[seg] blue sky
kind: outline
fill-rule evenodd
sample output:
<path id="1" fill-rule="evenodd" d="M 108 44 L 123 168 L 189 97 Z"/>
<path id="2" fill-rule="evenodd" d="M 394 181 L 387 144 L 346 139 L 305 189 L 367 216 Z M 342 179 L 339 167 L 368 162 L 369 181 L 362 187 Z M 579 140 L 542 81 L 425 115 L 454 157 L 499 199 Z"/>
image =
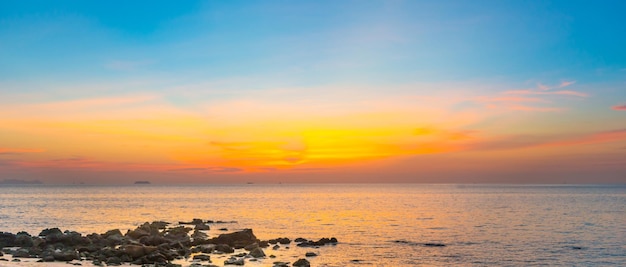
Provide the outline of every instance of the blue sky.
<path id="1" fill-rule="evenodd" d="M 278 119 L 294 112 L 291 105 L 312 107 L 301 114 L 306 121 L 318 108 L 336 116 L 370 110 L 372 105 L 388 113 L 401 114 L 396 124 L 418 115 L 405 110 L 420 107 L 436 113 L 439 119 L 426 118 L 424 124 L 456 128 L 471 128 L 497 139 L 494 135 L 520 136 L 565 137 L 626 129 L 625 111 L 618 107 L 626 104 L 626 23 L 624 1 L 234 1 L 105 1 L 1 1 L 0 10 L 0 103 L 15 105 L 14 110 L 41 104 L 69 101 L 128 98 L 139 102 L 137 109 L 154 105 L 205 118 L 216 118 L 215 112 L 223 106 L 243 106 L 254 110 L 272 110 L 263 119 Z M 94 114 L 92 120 L 105 115 L 76 107 L 72 113 Z M 624 156 L 624 152 L 603 152 L 606 157 L 617 160 Z M 119 103 L 102 109 L 124 112 Z M 624 173 L 623 168 L 608 175 L 614 178 Z M 13 141 L 5 141 L 0 147 L 13 148 Z M 78 155 L 75 150 L 56 155 Z M 0 114 L 12 116 L 7 107 Z M 130 111 L 129 116 L 144 117 Z M 624 145 L 620 138 L 614 146 Z"/>

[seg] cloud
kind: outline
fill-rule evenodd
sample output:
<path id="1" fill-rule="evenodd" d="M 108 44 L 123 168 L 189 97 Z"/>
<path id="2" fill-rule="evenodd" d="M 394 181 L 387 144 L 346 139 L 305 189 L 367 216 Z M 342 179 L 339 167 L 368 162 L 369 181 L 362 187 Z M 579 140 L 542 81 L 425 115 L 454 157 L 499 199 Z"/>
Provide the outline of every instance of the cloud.
<path id="1" fill-rule="evenodd" d="M 42 149 L 30 149 L 10 148 L 0 148 L 0 155 L 17 155 L 31 153 L 41 153 L 46 151 Z"/>
<path id="2" fill-rule="evenodd" d="M 580 92 L 568 90 L 552 91 L 538 91 L 525 89 L 523 90 L 515 90 L 505 91 L 504 94 L 515 95 L 559 95 L 570 96 L 583 97 L 588 97 L 588 94 Z"/>
<path id="3" fill-rule="evenodd" d="M 626 111 L 626 104 L 622 104 L 624 105 L 617 105 L 612 107 L 613 110 L 620 111 Z"/>
<path id="4" fill-rule="evenodd" d="M 617 141 L 626 140 L 626 128 L 624 129 L 619 129 L 599 132 L 583 135 L 577 137 L 571 138 L 565 140 L 546 143 L 541 146 L 562 146 L 581 145 L 599 143 L 612 142 Z"/>
<path id="5" fill-rule="evenodd" d="M 559 84 L 558 88 L 563 88 L 573 84 L 577 82 L 575 81 L 563 81 Z"/>
<path id="6" fill-rule="evenodd" d="M 179 168 L 170 169 L 167 171 L 182 172 L 204 172 L 221 173 L 225 173 L 240 172 L 244 170 L 240 168 L 230 167 L 223 167 L 219 166 L 221 167 L 199 167 Z"/>

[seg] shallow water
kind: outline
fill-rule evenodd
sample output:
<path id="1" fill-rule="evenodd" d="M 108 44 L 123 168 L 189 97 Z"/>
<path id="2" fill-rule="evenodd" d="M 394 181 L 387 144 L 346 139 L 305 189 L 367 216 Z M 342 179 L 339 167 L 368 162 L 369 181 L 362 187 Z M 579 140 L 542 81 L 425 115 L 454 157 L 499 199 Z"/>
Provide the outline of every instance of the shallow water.
<path id="1" fill-rule="evenodd" d="M 0 186 L 0 231 L 16 232 L 24 230 L 37 235 L 43 228 L 56 227 L 78 231 L 84 234 L 118 228 L 122 230 L 131 229 L 146 221 L 162 220 L 170 222 L 186 221 L 197 218 L 238 222 L 216 226 L 209 232 L 212 237 L 220 233 L 216 228 L 227 227 L 230 231 L 251 227 L 259 239 L 304 237 L 313 239 L 335 236 L 341 243 L 312 250 L 293 246 L 289 249 L 266 250 L 266 255 L 274 254 L 278 258 L 246 263 L 246 266 L 271 266 L 273 261 L 281 260 L 293 262 L 307 251 L 317 252 L 320 256 L 308 258 L 314 266 L 348 266 L 465 265 L 488 266 L 577 265 L 626 266 L 626 186 L 576 186 L 502 185 L 357 185 L 351 184 L 295 185 L 253 185 L 156 186 Z M 221 265 L 223 259 L 212 255 L 215 264 Z M 446 246 L 432 246 L 428 244 L 442 244 Z"/>

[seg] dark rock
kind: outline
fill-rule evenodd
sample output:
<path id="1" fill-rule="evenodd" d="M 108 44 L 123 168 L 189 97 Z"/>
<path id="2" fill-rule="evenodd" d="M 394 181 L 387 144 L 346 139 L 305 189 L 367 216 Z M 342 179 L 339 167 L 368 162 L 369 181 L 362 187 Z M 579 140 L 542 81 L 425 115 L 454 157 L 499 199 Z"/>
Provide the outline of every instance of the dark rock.
<path id="1" fill-rule="evenodd" d="M 194 240 L 195 241 L 201 240 L 205 240 L 209 237 L 208 236 L 207 234 L 197 230 L 195 230 L 191 236 Z"/>
<path id="2" fill-rule="evenodd" d="M 274 250 L 277 250 L 281 247 L 279 245 L 275 245 L 271 248 Z"/>
<path id="3" fill-rule="evenodd" d="M 206 245 L 201 245 L 197 246 L 192 249 L 192 253 L 200 253 L 198 252 L 205 253 L 209 253 L 213 252 L 214 249 L 215 251 L 216 245 L 214 244 L 204 244 Z"/>
<path id="4" fill-rule="evenodd" d="M 115 235 L 118 236 L 123 236 L 123 235 L 119 229 L 112 229 L 114 230 L 110 230 L 101 235 L 102 238 L 109 238 L 107 237 Z"/>
<path id="5" fill-rule="evenodd" d="M 7 247 L 11 247 L 15 246 L 16 235 L 6 232 L 0 232 L 0 248 Z"/>
<path id="6" fill-rule="evenodd" d="M 247 251 L 251 251 L 257 248 L 259 248 L 259 245 L 257 243 L 253 243 L 253 244 L 248 245 L 243 248 Z"/>
<path id="7" fill-rule="evenodd" d="M 243 258 L 236 258 L 232 257 L 224 261 L 224 264 L 227 265 L 244 265 L 245 262 Z"/>
<path id="8" fill-rule="evenodd" d="M 158 248 L 154 246 L 131 245 L 126 245 L 121 248 L 121 251 L 127 255 L 132 259 L 137 259 L 149 254 L 150 254 L 158 250 Z"/>
<path id="9" fill-rule="evenodd" d="M 15 246 L 23 247 L 25 248 L 32 247 L 34 244 L 31 236 L 29 233 L 25 232 L 20 232 L 16 233 Z"/>
<path id="10" fill-rule="evenodd" d="M 97 266 L 101 266 L 103 265 L 101 261 L 96 259 L 97 260 L 93 260 L 92 263 L 93 265 Z"/>
<path id="11" fill-rule="evenodd" d="M 228 231 L 228 229 L 226 228 L 221 228 L 218 230 L 223 231 Z"/>
<path id="12" fill-rule="evenodd" d="M 19 259 L 14 258 L 12 261 L 13 262 L 21 262 L 21 260 Z"/>
<path id="13" fill-rule="evenodd" d="M 121 265 L 122 262 L 120 258 L 118 257 L 109 257 L 111 258 L 107 258 L 106 263 L 109 266 L 117 266 Z"/>
<path id="14" fill-rule="evenodd" d="M 249 255 L 255 258 L 262 258 L 266 256 L 262 249 L 258 247 L 257 247 L 250 251 Z"/>
<path id="15" fill-rule="evenodd" d="M 53 255 L 47 255 L 45 256 L 41 259 L 45 262 L 51 262 L 55 261 L 55 259 Z"/>
<path id="16" fill-rule="evenodd" d="M 203 224 L 196 224 L 194 229 L 197 230 L 210 230 L 210 229 L 209 225 Z"/>
<path id="17" fill-rule="evenodd" d="M 276 258 L 276 256 L 275 255 L 271 255 L 268 257 L 272 258 Z"/>
<path id="18" fill-rule="evenodd" d="M 163 236 L 157 235 L 153 235 L 151 236 L 145 236 L 139 239 L 139 242 L 142 244 L 150 246 L 159 246 L 163 244 L 169 243 L 167 239 L 166 240 Z"/>
<path id="19" fill-rule="evenodd" d="M 437 243 L 425 243 L 422 245 L 429 247 L 443 247 L 447 246 L 445 244 Z"/>
<path id="20" fill-rule="evenodd" d="M 193 260 L 208 261 L 210 261 L 210 255 L 202 254 L 197 255 L 193 256 Z"/>
<path id="21" fill-rule="evenodd" d="M 14 258 L 28 258 L 32 257 L 30 253 L 27 249 L 19 249 L 15 251 L 12 254 Z"/>
<path id="22" fill-rule="evenodd" d="M 310 267 L 310 262 L 308 260 L 304 259 L 299 259 L 293 263 L 293 266 L 296 267 Z"/>
<path id="23" fill-rule="evenodd" d="M 294 242 L 300 243 L 305 242 L 306 242 L 309 240 L 299 237 L 295 239 Z"/>
<path id="24" fill-rule="evenodd" d="M 47 236 L 56 234 L 56 235 L 64 233 L 58 228 L 48 228 L 43 230 L 42 230 L 38 236 L 47 237 Z"/>
<path id="25" fill-rule="evenodd" d="M 80 258 L 77 251 L 73 250 L 66 250 L 64 251 L 57 252 L 55 251 L 52 255 L 54 259 L 54 260 L 61 261 L 71 261 L 75 259 L 80 259 Z"/>
<path id="26" fill-rule="evenodd" d="M 237 248 L 242 248 L 253 243 L 258 243 L 259 241 L 253 233 L 251 229 L 244 229 L 244 230 L 236 232 L 226 234 L 222 234 L 217 237 L 212 239 L 212 242 L 219 244 L 227 244 L 230 246 Z"/>
<path id="27" fill-rule="evenodd" d="M 317 256 L 317 254 L 313 252 L 306 252 L 305 256 L 308 257 L 313 257 Z"/>
<path id="28" fill-rule="evenodd" d="M 273 262 L 273 267 L 289 267 L 289 263 L 285 262 Z"/>

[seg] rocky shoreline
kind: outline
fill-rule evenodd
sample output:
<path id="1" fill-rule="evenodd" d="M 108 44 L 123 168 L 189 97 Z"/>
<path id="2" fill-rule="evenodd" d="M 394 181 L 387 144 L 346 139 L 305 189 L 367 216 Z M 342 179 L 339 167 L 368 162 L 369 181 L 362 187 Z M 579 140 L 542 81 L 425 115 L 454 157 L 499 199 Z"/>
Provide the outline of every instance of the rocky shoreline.
<path id="1" fill-rule="evenodd" d="M 317 248 L 328 245 L 335 245 L 339 242 L 334 237 L 315 240 L 308 240 L 300 237 L 293 240 L 283 237 L 267 240 L 260 240 L 254 234 L 252 228 L 223 234 L 210 238 L 206 232 L 215 224 L 224 223 L 219 221 L 194 219 L 190 222 L 179 222 L 175 224 L 161 221 L 147 222 L 123 234 L 118 228 L 101 234 L 94 233 L 84 236 L 74 231 L 62 231 L 58 228 L 49 228 L 42 231 L 35 237 L 26 232 L 12 233 L 0 232 L 0 256 L 7 254 L 12 255 L 12 261 L 18 262 L 23 258 L 37 259 L 37 262 L 76 262 L 75 265 L 81 265 L 80 261 L 88 261 L 97 266 L 117 266 L 125 264 L 160 267 L 176 267 L 181 265 L 172 262 L 176 260 L 191 259 L 191 267 L 213 267 L 211 255 L 229 255 L 223 265 L 243 265 L 247 262 L 252 262 L 267 258 L 275 259 L 274 255 L 267 256 L 264 249 L 279 250 L 283 245 L 287 248 L 292 243 L 300 247 L 312 247 Z M 301 267 L 310 266 L 310 262 L 305 258 L 317 256 L 314 252 L 308 252 L 293 263 L 286 261 L 272 261 L 273 267 Z"/>

